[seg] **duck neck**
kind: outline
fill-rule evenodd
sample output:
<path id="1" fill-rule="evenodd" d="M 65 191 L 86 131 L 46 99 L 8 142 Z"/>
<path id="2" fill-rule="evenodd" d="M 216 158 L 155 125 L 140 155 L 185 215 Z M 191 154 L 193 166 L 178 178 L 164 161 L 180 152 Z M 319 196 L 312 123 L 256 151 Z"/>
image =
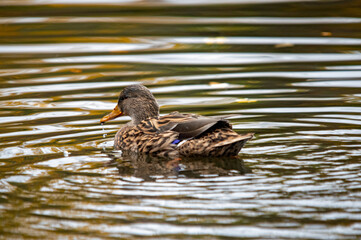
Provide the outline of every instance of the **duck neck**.
<path id="1" fill-rule="evenodd" d="M 151 118 L 158 118 L 159 116 L 159 107 L 156 101 L 151 101 L 147 100 L 149 101 L 142 101 L 137 103 L 133 103 L 135 104 L 131 111 L 129 111 L 129 116 L 131 117 L 132 121 L 132 125 L 136 125 L 140 123 L 142 121 Z"/>

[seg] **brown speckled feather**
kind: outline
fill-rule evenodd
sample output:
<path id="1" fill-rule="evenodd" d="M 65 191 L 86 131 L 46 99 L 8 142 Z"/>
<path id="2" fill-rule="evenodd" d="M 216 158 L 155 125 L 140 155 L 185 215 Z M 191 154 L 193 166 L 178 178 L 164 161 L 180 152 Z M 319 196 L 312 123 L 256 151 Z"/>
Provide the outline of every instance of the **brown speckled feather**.
<path id="1" fill-rule="evenodd" d="M 115 138 L 115 149 L 120 149 L 126 151 L 130 151 L 154 154 L 154 155 L 172 158 L 176 157 L 180 155 L 187 156 L 226 156 L 237 155 L 240 150 L 247 141 L 252 138 L 253 134 L 239 135 L 231 129 L 231 125 L 225 120 L 220 119 L 203 117 L 191 114 L 180 114 L 176 112 L 168 115 L 157 118 L 151 118 L 143 121 L 139 124 L 135 126 L 126 126 L 119 130 Z M 178 145 L 172 143 L 176 140 L 185 140 L 184 144 Z"/>
<path id="2" fill-rule="evenodd" d="M 198 138 L 191 139 L 187 141 L 178 148 L 179 154 L 187 156 L 210 156 L 214 157 L 225 156 L 233 156 L 237 155 L 246 142 L 253 137 L 252 133 L 245 134 L 243 135 L 239 135 L 230 128 L 219 128 L 221 129 L 216 129 L 205 134 Z"/>

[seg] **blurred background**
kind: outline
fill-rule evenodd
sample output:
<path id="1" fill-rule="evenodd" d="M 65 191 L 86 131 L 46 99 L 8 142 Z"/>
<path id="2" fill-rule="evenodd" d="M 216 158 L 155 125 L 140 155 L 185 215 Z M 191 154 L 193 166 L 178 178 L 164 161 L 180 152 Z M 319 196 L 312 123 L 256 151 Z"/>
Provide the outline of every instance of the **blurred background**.
<path id="1" fill-rule="evenodd" d="M 118 0 L 0 0 L 0 238 L 9 239 L 322 239 L 359 239 L 361 235 L 361 115 L 361 15 L 361 0 L 227 0 L 223 1 L 205 0 L 122 1 Z M 125 116 L 101 126 L 98 121 L 114 107 L 122 87 L 140 82 L 150 89 L 158 100 L 163 114 L 175 111 L 208 115 L 227 115 L 238 133 L 255 132 L 257 137 L 246 144 L 240 155 L 241 159 L 192 159 L 173 165 L 164 160 L 141 157 L 120 157 L 112 150 L 114 133 L 130 119 Z"/>

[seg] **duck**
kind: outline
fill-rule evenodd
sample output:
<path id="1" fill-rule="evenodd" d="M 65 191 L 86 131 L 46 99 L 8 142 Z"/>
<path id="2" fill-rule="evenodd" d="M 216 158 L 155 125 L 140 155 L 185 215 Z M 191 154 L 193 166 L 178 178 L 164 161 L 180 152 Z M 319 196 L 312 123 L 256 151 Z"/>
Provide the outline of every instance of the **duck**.
<path id="1" fill-rule="evenodd" d="M 155 98 L 148 88 L 140 84 L 135 84 L 126 87 L 120 92 L 117 104 L 113 110 L 108 114 L 101 118 L 100 123 L 103 124 L 108 121 L 124 115 L 130 116 L 131 120 L 118 130 L 114 139 L 114 149 L 126 152 L 133 152 L 152 155 L 172 159 L 184 157 L 237 157 L 240 151 L 247 141 L 253 138 L 254 133 L 239 134 L 232 130 L 232 126 L 228 120 L 218 117 L 208 117 L 195 114 L 174 112 L 160 116 L 160 108 Z"/>

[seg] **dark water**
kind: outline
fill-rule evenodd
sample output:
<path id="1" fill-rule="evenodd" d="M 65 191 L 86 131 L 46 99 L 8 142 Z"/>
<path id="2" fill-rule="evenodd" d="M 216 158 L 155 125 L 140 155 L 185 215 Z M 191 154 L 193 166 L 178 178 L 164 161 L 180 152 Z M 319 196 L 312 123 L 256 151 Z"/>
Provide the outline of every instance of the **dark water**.
<path id="1" fill-rule="evenodd" d="M 23 0 L 1 0 L 0 8 L 0 238 L 5 239 L 278 239 L 357 239 L 361 237 L 361 105 L 361 1 L 225 1 L 221 4 L 217 1 L 107 1 Z M 184 159 L 180 164 L 143 157 L 122 157 L 112 151 L 113 137 L 119 126 L 128 121 L 127 116 L 106 124 L 104 132 L 98 120 L 113 108 L 120 90 L 131 83 L 142 83 L 149 87 L 159 101 L 162 114 L 176 111 L 210 115 L 232 115 L 229 119 L 238 133 L 255 132 L 257 137 L 248 143 L 239 156 L 243 159 Z"/>

